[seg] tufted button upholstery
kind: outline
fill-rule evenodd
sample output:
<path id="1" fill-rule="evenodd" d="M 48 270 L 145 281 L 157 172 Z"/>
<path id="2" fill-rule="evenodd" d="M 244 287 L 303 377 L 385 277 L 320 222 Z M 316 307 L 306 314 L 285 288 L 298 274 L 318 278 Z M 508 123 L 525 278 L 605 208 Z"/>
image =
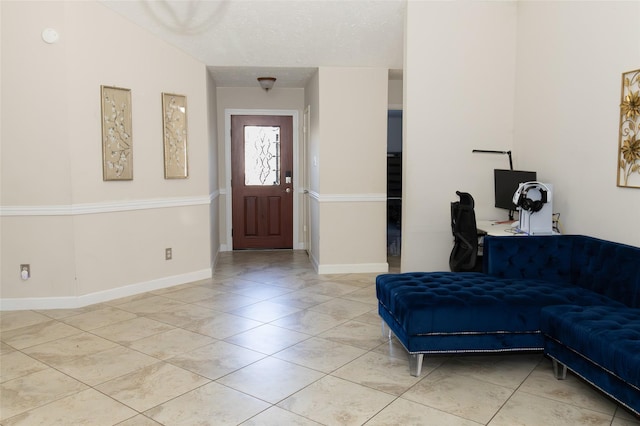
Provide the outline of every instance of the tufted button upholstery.
<path id="1" fill-rule="evenodd" d="M 570 306 L 558 305 L 543 308 L 541 312 L 541 329 L 545 335 L 560 342 L 571 349 L 597 364 L 606 370 L 612 372 L 623 380 L 640 388 L 640 309 L 622 308 L 610 306 Z"/>
<path id="2" fill-rule="evenodd" d="M 499 332 L 539 332 L 539 321 L 540 309 L 544 306 L 558 304 L 593 305 L 609 304 L 621 307 L 625 306 L 601 295 L 576 286 L 531 279 L 504 278 L 478 273 L 435 272 L 431 273 L 417 272 L 398 274 L 384 274 L 377 277 L 376 290 L 379 303 L 389 312 L 408 335 L 421 335 L 437 333 Z"/>
<path id="3" fill-rule="evenodd" d="M 485 260 L 484 269 L 487 274 L 503 278 L 536 279 L 579 286 L 607 296 L 632 307 L 640 308 L 640 248 L 580 235 L 564 235 L 551 238 L 547 236 L 532 236 L 524 238 L 502 237 L 485 237 L 484 244 Z"/>
<path id="4" fill-rule="evenodd" d="M 545 236 L 536 236 L 520 239 L 493 237 L 485 237 L 484 245 L 485 251 L 489 253 L 486 269 L 488 274 L 503 278 L 530 279 L 539 279 L 547 281 L 571 283 L 571 253 L 574 240 L 568 236 L 561 238 L 549 238 Z"/>
<path id="5" fill-rule="evenodd" d="M 379 275 L 376 280 L 379 314 L 412 356 L 414 366 L 420 365 L 422 353 L 515 351 L 544 349 L 546 353 L 627 406 L 640 415 L 640 248 L 578 235 L 559 236 L 501 237 L 485 236 L 483 273 L 422 272 Z"/>

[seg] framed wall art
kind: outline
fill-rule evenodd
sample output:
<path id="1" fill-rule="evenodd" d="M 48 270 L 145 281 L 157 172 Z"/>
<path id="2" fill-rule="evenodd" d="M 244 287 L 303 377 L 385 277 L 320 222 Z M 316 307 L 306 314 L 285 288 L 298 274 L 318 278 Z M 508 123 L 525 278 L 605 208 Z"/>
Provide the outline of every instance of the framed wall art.
<path id="1" fill-rule="evenodd" d="M 133 148 L 131 102 L 131 91 L 128 89 L 101 85 L 101 94 L 102 130 L 103 164 L 103 181 L 120 180 L 133 180 Z"/>
<path id="2" fill-rule="evenodd" d="M 618 175 L 617 186 L 624 187 L 640 188 L 640 69 L 622 73 L 622 83 L 620 113 L 619 139 L 618 160 Z"/>
<path id="3" fill-rule="evenodd" d="M 187 104 L 185 95 L 181 95 L 166 93 L 162 93 L 163 127 L 164 151 L 164 167 L 165 179 L 179 179 L 188 177 L 187 140 Z"/>

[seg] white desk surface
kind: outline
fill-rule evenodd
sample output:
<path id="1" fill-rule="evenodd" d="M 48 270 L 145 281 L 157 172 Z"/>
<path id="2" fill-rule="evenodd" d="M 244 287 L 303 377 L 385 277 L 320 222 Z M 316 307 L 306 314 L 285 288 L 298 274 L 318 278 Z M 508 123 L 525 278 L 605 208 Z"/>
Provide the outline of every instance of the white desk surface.
<path id="1" fill-rule="evenodd" d="M 516 227 L 511 224 L 518 224 L 518 221 L 504 221 L 482 220 L 477 220 L 476 223 L 478 231 L 483 231 L 487 233 L 487 235 L 498 236 L 506 236 L 527 235 L 524 233 L 519 233 Z"/>
<path id="2" fill-rule="evenodd" d="M 485 231 L 487 235 L 496 236 L 527 236 L 527 233 L 519 231 L 517 227 L 511 224 L 517 225 L 519 221 L 506 221 L 484 220 L 477 220 L 476 224 L 478 231 Z M 557 231 L 553 230 L 551 234 L 536 234 L 539 235 L 560 235 Z"/>

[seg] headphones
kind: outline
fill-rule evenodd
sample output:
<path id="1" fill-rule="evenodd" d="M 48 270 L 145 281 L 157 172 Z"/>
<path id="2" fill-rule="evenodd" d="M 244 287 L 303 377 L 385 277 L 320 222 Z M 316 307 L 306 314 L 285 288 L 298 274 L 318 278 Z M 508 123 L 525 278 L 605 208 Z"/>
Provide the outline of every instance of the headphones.
<path id="1" fill-rule="evenodd" d="M 543 207 L 544 204 L 548 202 L 547 194 L 549 189 L 546 185 L 540 182 L 533 181 L 531 182 L 521 183 L 518 188 L 513 197 L 513 203 L 524 210 L 533 213 L 540 211 Z M 540 195 L 540 200 L 534 200 L 528 197 L 528 192 L 533 189 L 537 189 Z"/>

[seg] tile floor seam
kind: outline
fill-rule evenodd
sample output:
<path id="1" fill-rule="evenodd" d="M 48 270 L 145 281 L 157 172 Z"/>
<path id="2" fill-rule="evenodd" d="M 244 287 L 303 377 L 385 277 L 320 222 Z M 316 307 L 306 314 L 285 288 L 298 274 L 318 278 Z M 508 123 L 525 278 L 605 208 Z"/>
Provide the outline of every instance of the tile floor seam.
<path id="1" fill-rule="evenodd" d="M 86 388 L 75 392 L 52 399 L 40 405 L 37 405 L 10 417 L 5 419 L 0 418 L 0 426 L 2 422 L 10 420 L 12 418 L 20 416 L 24 414 L 29 411 L 36 410 L 56 402 L 62 400 L 71 396 L 79 393 L 91 388 L 91 386 L 87 385 L 76 379 L 52 367 L 49 369 L 55 370 L 59 373 L 64 375 L 86 386 Z M 24 377 L 30 376 L 28 375 Z"/>
<path id="2" fill-rule="evenodd" d="M 175 400 L 188 394 L 192 392 L 202 388 L 210 384 L 215 382 L 214 380 L 208 379 L 206 377 L 202 377 L 208 380 L 208 382 L 189 390 L 182 393 L 183 394 L 176 395 L 154 406 L 148 408 L 142 411 L 139 411 L 133 407 L 129 407 L 136 411 L 137 413 L 153 419 L 153 418 L 144 413 L 146 413 L 156 408 Z M 104 395 L 108 396 L 116 401 L 126 405 L 126 404 L 106 394 Z"/>
<path id="3" fill-rule="evenodd" d="M 608 416 L 612 416 L 612 419 L 615 415 L 615 408 L 612 413 L 601 411 L 595 408 L 582 406 L 570 402 L 557 399 L 551 397 L 530 392 L 523 390 L 518 391 L 522 393 L 533 397 L 546 399 L 553 402 L 562 404 L 583 410 L 587 410 L 599 413 Z"/>

